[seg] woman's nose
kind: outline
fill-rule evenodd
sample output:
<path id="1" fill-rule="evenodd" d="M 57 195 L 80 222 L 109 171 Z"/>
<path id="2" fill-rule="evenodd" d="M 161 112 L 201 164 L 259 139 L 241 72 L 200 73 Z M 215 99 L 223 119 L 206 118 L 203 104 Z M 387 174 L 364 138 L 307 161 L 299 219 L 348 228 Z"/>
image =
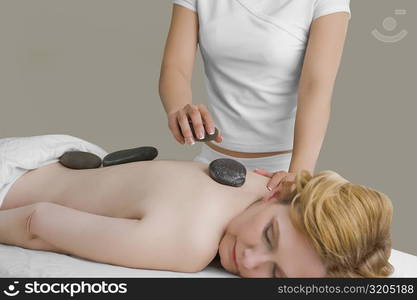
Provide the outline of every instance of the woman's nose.
<path id="1" fill-rule="evenodd" d="M 242 260 L 241 262 L 243 267 L 247 269 L 252 269 L 269 260 L 269 255 L 266 253 L 258 249 L 248 248 L 243 250 L 243 255 Z"/>

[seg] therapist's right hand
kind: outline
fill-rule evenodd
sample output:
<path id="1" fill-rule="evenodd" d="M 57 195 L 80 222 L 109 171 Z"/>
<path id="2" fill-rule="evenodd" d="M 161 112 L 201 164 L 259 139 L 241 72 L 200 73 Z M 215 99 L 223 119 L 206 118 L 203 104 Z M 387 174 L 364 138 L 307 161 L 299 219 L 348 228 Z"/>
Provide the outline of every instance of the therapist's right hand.
<path id="1" fill-rule="evenodd" d="M 175 139 L 182 144 L 187 143 L 191 145 L 195 143 L 191 129 L 192 125 L 198 138 L 199 137 L 204 138 L 205 134 L 205 130 L 209 133 L 214 133 L 215 127 L 211 114 L 208 110 L 204 104 L 186 104 L 183 108 L 178 110 L 174 112 L 168 113 L 168 126 Z M 222 141 L 221 131 L 218 128 L 218 136 L 213 140 L 219 143 Z"/>

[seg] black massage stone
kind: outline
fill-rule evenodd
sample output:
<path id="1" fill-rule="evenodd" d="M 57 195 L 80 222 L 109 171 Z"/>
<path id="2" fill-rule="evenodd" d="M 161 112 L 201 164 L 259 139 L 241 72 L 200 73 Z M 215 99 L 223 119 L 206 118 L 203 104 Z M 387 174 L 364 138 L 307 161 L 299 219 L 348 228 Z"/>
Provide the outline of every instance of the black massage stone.
<path id="1" fill-rule="evenodd" d="M 189 124 L 195 141 L 200 142 L 205 142 L 213 140 L 218 136 L 218 130 L 219 129 L 215 128 L 215 132 L 212 134 L 210 135 L 205 129 L 205 134 L 203 139 L 198 139 L 198 138 L 194 130 L 194 128 L 191 121 L 189 121 Z"/>
<path id="2" fill-rule="evenodd" d="M 138 161 L 143 161 L 152 160 L 158 155 L 158 151 L 155 147 L 149 146 L 140 147 L 113 152 L 107 155 L 103 159 L 103 167 L 120 164 L 128 163 Z"/>
<path id="3" fill-rule="evenodd" d="M 100 167 L 102 162 L 101 158 L 93 153 L 81 151 L 67 151 L 59 158 L 59 162 L 63 165 L 68 168 L 75 169 L 91 169 Z"/>
<path id="4" fill-rule="evenodd" d="M 232 159 L 225 158 L 221 158 L 212 161 L 209 165 L 209 174 L 212 179 L 221 184 L 235 187 L 239 187 L 243 185 L 245 181 L 246 177 L 246 169 L 244 165 L 237 161 Z"/>

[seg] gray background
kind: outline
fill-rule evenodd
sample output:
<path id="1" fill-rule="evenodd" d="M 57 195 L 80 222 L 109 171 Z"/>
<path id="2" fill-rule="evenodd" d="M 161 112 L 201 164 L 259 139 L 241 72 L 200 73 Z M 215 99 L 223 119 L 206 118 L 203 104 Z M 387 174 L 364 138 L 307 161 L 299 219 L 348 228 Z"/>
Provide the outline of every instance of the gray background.
<path id="1" fill-rule="evenodd" d="M 166 117 L 158 95 L 158 83 L 161 60 L 171 16 L 172 4 L 170 0 L 0 0 L 0 137 L 25 136 L 48 134 L 70 134 L 97 144 L 109 151 L 144 145 L 153 145 L 160 149 L 159 159 L 191 160 L 199 151 L 201 145 L 187 146 L 178 144 L 168 130 Z M 417 255 L 417 242 L 415 237 L 417 201 L 413 191 L 416 177 L 416 98 L 415 93 L 417 2 L 410 0 L 351 0 L 352 17 L 343 57 L 334 92 L 331 118 L 316 170 L 334 170 L 352 182 L 362 184 L 384 192 L 392 199 L 394 205 L 393 232 L 393 248 Z M 193 103 L 207 103 L 201 58 L 199 53 L 193 79 Z M 404 29 L 408 30 L 408 36 L 398 43 L 384 43 L 372 37 L 371 32 L 375 28 L 385 34 L 395 34 Z M 382 21 L 390 16 L 398 20 L 398 28 L 390 32 L 383 28 Z M 394 15 L 394 9 L 407 9 L 407 15 Z"/>

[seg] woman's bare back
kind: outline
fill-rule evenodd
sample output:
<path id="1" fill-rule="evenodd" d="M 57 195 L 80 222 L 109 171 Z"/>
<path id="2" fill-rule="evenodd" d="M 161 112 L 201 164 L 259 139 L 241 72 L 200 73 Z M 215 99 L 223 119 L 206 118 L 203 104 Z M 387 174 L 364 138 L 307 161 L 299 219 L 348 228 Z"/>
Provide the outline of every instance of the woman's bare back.
<path id="1" fill-rule="evenodd" d="M 220 202 L 224 210 L 233 209 L 243 209 L 267 191 L 264 184 L 267 179 L 252 172 L 248 172 L 246 182 L 242 187 L 237 188 L 219 184 L 210 178 L 208 174 L 208 165 L 202 162 L 170 160 L 155 160 L 129 163 L 102 168 L 79 170 L 69 169 L 58 163 L 54 163 L 29 171 L 16 181 L 9 191 L 4 200 L 2 209 L 13 208 L 39 202 L 51 202 L 87 212 L 114 217 L 142 219 L 146 215 L 153 215 L 172 207 L 176 210 L 182 206 L 182 210 L 209 205 Z"/>

